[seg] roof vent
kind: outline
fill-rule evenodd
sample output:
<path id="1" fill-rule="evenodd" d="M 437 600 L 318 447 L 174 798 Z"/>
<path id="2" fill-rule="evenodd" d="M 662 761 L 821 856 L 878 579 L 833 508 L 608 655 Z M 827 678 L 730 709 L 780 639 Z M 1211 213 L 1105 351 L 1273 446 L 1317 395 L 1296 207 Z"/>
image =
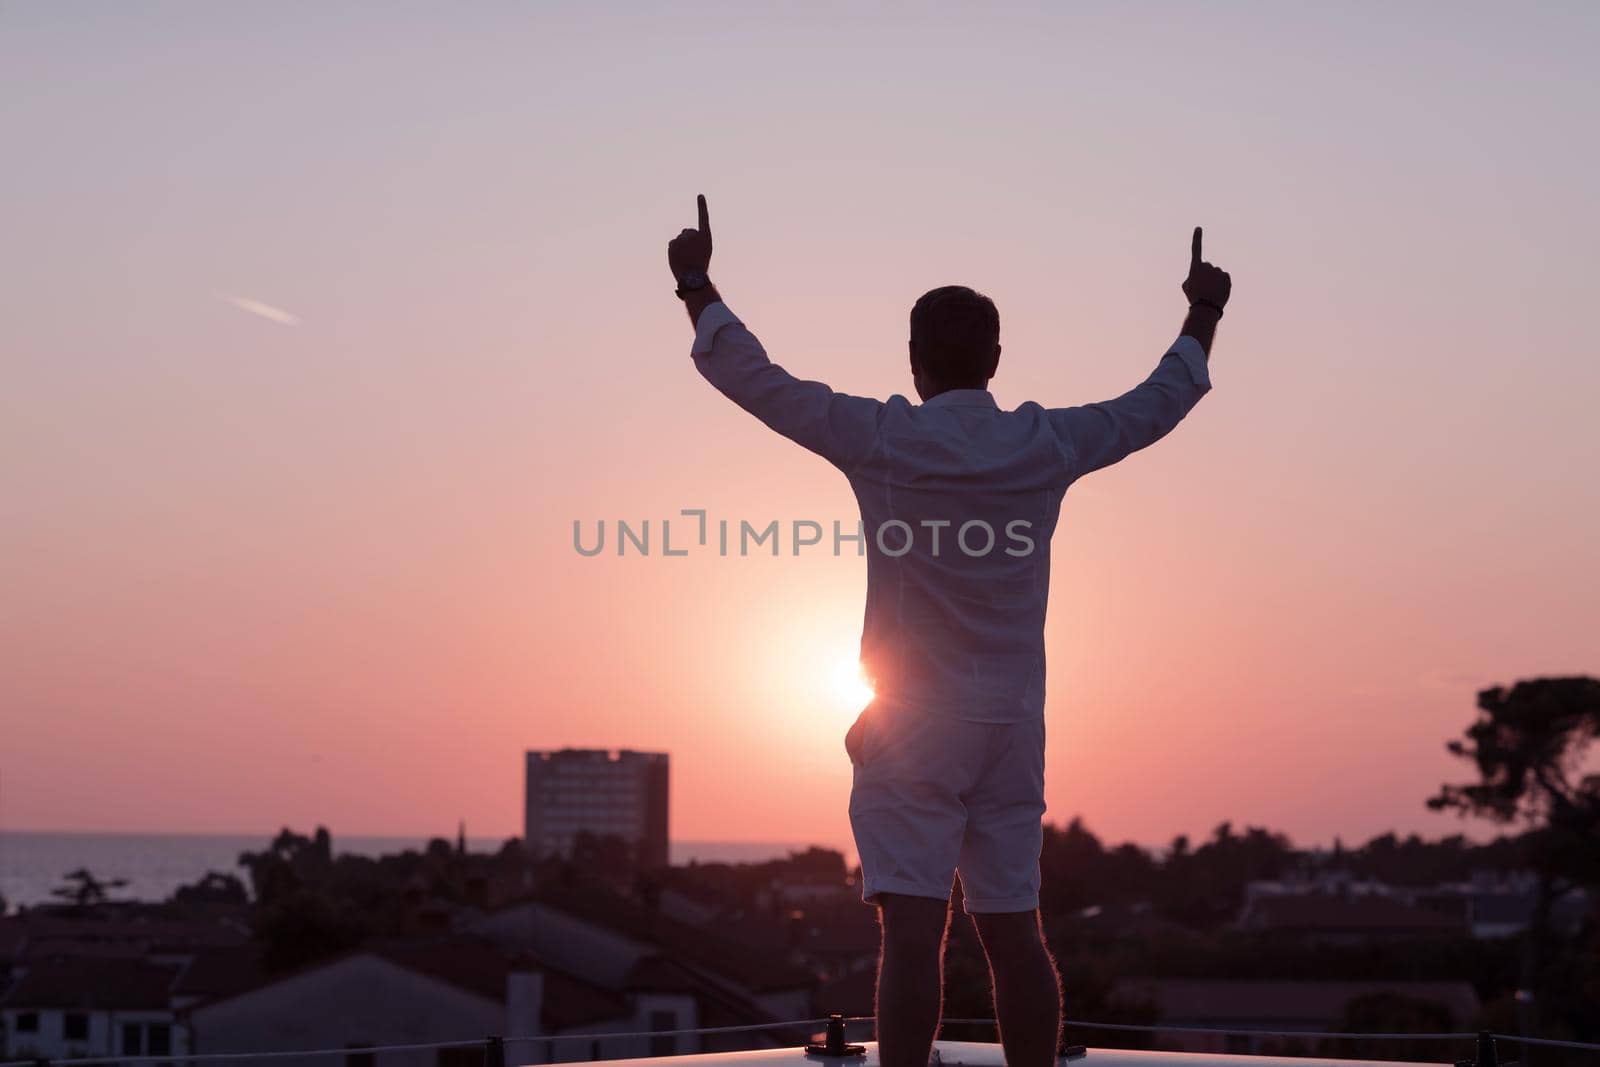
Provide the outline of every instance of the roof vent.
<path id="1" fill-rule="evenodd" d="M 846 1057 L 865 1056 L 865 1046 L 858 1044 L 850 1044 L 846 1043 L 845 1018 L 842 1013 L 830 1013 L 828 1017 L 824 1043 L 820 1044 L 813 1043 L 807 1044 L 805 1051 L 809 1055 L 841 1058 Z"/>

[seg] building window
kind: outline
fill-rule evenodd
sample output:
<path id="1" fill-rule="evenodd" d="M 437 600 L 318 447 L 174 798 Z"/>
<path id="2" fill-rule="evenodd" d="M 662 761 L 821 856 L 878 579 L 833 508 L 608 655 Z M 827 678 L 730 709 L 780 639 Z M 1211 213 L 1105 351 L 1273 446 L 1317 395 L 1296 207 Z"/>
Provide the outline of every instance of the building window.
<path id="1" fill-rule="evenodd" d="M 481 1047 L 450 1047 L 437 1050 L 436 1067 L 484 1067 L 485 1052 Z"/>
<path id="2" fill-rule="evenodd" d="M 121 1030 L 121 1053 L 125 1055 L 139 1056 L 143 1054 L 143 1045 L 144 1029 L 140 1023 L 123 1023 Z"/>
<path id="3" fill-rule="evenodd" d="M 665 1010 L 651 1010 L 649 1018 L 649 1028 L 654 1031 L 670 1031 L 676 1029 L 677 1017 L 674 1012 Z M 650 1056 L 670 1056 L 676 1052 L 676 1038 L 672 1036 L 655 1036 L 650 1039 Z"/>
<path id="4" fill-rule="evenodd" d="M 351 1051 L 346 1053 L 345 1062 L 346 1067 L 375 1067 L 375 1053 L 371 1051 Z M 366 1050 L 374 1048 L 372 1043 L 347 1043 L 345 1048 L 355 1050 Z"/>
<path id="5" fill-rule="evenodd" d="M 150 1023 L 147 1030 L 147 1054 L 155 1056 L 162 1056 L 171 1054 L 171 1026 L 166 1023 Z"/>
<path id="6" fill-rule="evenodd" d="M 88 1015 L 80 1012 L 69 1012 L 64 1014 L 63 1021 L 63 1035 L 66 1040 L 88 1040 Z"/>
<path id="7" fill-rule="evenodd" d="M 39 1028 L 39 1017 L 37 1011 L 19 1012 L 15 1017 L 15 1028 L 18 1033 L 37 1033 Z"/>

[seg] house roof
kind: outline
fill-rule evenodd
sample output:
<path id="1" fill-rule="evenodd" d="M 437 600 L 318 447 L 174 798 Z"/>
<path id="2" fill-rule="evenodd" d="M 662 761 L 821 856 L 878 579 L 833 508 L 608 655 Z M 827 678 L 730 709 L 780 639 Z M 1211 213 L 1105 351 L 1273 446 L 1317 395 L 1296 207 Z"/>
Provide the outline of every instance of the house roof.
<path id="1" fill-rule="evenodd" d="M 1531 919 L 1535 910 L 1536 898 L 1529 894 L 1513 894 L 1495 893 L 1478 895 L 1473 898 L 1473 922 L 1478 923 L 1514 923 L 1527 924 Z"/>
<path id="2" fill-rule="evenodd" d="M 552 886 L 537 893 L 537 902 L 591 924 L 658 947 L 666 955 L 730 979 L 749 990 L 760 993 L 813 987 L 817 980 L 811 972 L 774 956 L 771 951 L 758 949 L 721 936 L 718 932 L 689 925 L 648 909 L 634 901 L 600 889 Z"/>
<path id="3" fill-rule="evenodd" d="M 674 892 L 701 905 L 718 909 L 734 908 L 738 902 L 735 896 L 704 881 L 687 868 L 669 867 L 656 874 L 662 881 L 664 890 Z"/>
<path id="4" fill-rule="evenodd" d="M 67 958 L 122 959 L 136 960 L 146 958 L 149 954 L 145 947 L 136 943 L 108 941 L 81 941 L 69 938 L 41 938 L 28 941 L 17 958 L 20 963 L 31 960 Z"/>
<path id="5" fill-rule="evenodd" d="M 419 941 L 395 940 L 369 943 L 363 950 L 404 968 L 423 974 L 490 1000 L 504 1001 L 506 977 L 512 970 L 536 970 L 538 965 L 523 953 L 513 958 L 482 941 L 459 939 Z"/>
<path id="6" fill-rule="evenodd" d="M 738 992 L 711 980 L 683 962 L 662 956 L 647 956 L 638 961 L 628 979 L 628 987 L 650 992 L 669 991 L 686 993 L 694 997 L 699 1008 L 701 1025 L 711 1027 L 780 1021 L 760 1005 Z M 768 1036 L 783 1034 L 783 1030 L 772 1030 Z"/>
<path id="7" fill-rule="evenodd" d="M 630 1014 L 630 1008 L 625 998 L 558 971 L 546 969 L 544 973 L 544 991 L 541 1015 L 544 1025 L 553 1030 L 569 1029 L 605 1020 L 625 1017 Z"/>
<path id="8" fill-rule="evenodd" d="M 63 913 L 29 911 L 0 917 L 0 950 L 26 942 L 65 938 L 74 941 L 133 942 L 137 944 L 195 948 L 207 945 L 237 945 L 250 940 L 250 930 L 222 921 L 181 918 L 130 917 L 98 915 L 67 915 Z"/>
<path id="9" fill-rule="evenodd" d="M 207 999 L 218 999 L 265 984 L 269 978 L 261 965 L 259 948 L 252 944 L 207 949 L 196 954 L 180 975 L 172 990 L 174 996 Z"/>
<path id="10" fill-rule="evenodd" d="M 623 988 L 630 991 L 667 992 L 690 992 L 704 983 L 681 964 L 659 954 L 652 953 L 641 956 L 629 970 L 623 981 Z"/>
<path id="11" fill-rule="evenodd" d="M 170 1005 L 171 991 L 182 965 L 157 964 L 142 960 L 111 957 L 68 957 L 31 958 L 19 966 L 20 975 L 0 999 L 0 1003 L 9 1008 L 74 1008 L 86 1010 L 164 1009 Z"/>
<path id="12" fill-rule="evenodd" d="M 809 905 L 805 907 L 802 916 L 791 921 L 797 945 L 809 954 L 844 955 L 849 956 L 876 955 L 880 946 L 880 927 L 876 910 L 861 903 L 859 896 L 852 896 L 848 901 Z"/>
<path id="13" fill-rule="evenodd" d="M 0 916 L 0 961 L 14 959 L 20 956 L 26 941 L 26 926 L 16 917 Z"/>
<path id="14" fill-rule="evenodd" d="M 538 971 L 543 975 L 542 1020 L 545 1025 L 557 1029 L 628 1016 L 632 1010 L 624 998 L 547 965 L 526 951 L 505 952 L 487 943 L 470 939 L 453 938 L 427 942 L 403 941 L 375 944 L 369 950 L 396 964 L 433 977 L 494 1000 L 504 1000 L 507 975 L 513 971 Z"/>
<path id="15" fill-rule="evenodd" d="M 1302 1022 L 1338 1023 L 1350 999 L 1371 994 L 1389 992 L 1441 1004 L 1449 1010 L 1458 1027 L 1470 1023 L 1480 1007 L 1471 983 L 1446 981 L 1364 981 L 1182 979 L 1130 978 L 1117 983 L 1113 995 L 1122 999 L 1140 999 L 1155 1002 L 1165 1023 L 1281 1023 Z"/>
<path id="16" fill-rule="evenodd" d="M 243 944 L 249 940 L 248 930 L 223 922 L 128 917 L 78 916 L 30 912 L 0 917 L 0 958 L 19 958 L 46 950 L 50 953 L 81 955 L 96 951 L 112 955 L 154 951 L 183 952 L 203 948 Z"/>
<path id="17" fill-rule="evenodd" d="M 384 939 L 285 973 L 269 974 L 262 967 L 255 949 L 213 951 L 197 957 L 175 987 L 175 994 L 197 996 L 207 1005 L 238 996 L 360 956 L 371 956 L 496 1002 L 504 1002 L 507 976 L 514 971 L 531 971 L 543 974 L 542 1022 L 553 1030 L 631 1015 L 629 1003 L 622 997 L 549 967 L 526 952 L 506 952 L 480 940 L 455 937 L 446 939 Z"/>
<path id="18" fill-rule="evenodd" d="M 1382 896 L 1363 896 L 1343 897 L 1320 894 L 1265 897 L 1252 903 L 1248 917 L 1248 924 L 1259 928 L 1330 932 L 1444 932 L 1465 930 L 1463 914 L 1451 915 L 1414 907 Z"/>
<path id="19" fill-rule="evenodd" d="M 729 943 L 736 943 L 748 949 L 757 949 L 772 958 L 772 953 L 784 954 L 790 946 L 791 934 L 786 922 L 763 913 L 740 908 L 723 914 L 715 923 L 701 929 L 714 929 L 720 939 Z"/>

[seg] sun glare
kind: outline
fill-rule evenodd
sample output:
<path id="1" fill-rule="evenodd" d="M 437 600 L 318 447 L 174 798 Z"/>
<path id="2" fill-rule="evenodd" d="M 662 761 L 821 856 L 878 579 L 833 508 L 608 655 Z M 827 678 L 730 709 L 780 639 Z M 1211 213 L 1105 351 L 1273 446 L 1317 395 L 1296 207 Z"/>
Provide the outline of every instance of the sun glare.
<path id="1" fill-rule="evenodd" d="M 799 611 L 787 610 L 771 629 L 763 645 L 771 660 L 750 664 L 757 676 L 767 676 L 766 684 L 782 695 L 784 703 L 795 713 L 797 725 L 817 725 L 819 716 L 848 724 L 874 699 L 874 692 L 860 665 L 859 621 L 838 618 L 839 613 L 825 611 L 821 606 L 809 605 Z"/>
<path id="2" fill-rule="evenodd" d="M 853 656 L 838 662 L 833 668 L 829 680 L 830 693 L 844 709 L 854 715 L 874 699 L 874 691 L 862 672 L 859 662 Z"/>

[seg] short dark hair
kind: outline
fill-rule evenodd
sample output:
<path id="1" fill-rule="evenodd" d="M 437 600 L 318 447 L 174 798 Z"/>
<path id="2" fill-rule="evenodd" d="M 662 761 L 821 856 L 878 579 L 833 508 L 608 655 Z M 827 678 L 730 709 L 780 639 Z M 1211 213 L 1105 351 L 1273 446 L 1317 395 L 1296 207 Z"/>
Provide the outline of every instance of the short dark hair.
<path id="1" fill-rule="evenodd" d="M 929 376 L 943 383 L 973 383 L 980 386 L 987 381 L 990 362 L 999 339 L 999 320 L 996 306 L 990 298 L 968 287 L 951 285 L 930 290 L 917 300 L 910 314 L 910 337 L 921 365 Z"/>

